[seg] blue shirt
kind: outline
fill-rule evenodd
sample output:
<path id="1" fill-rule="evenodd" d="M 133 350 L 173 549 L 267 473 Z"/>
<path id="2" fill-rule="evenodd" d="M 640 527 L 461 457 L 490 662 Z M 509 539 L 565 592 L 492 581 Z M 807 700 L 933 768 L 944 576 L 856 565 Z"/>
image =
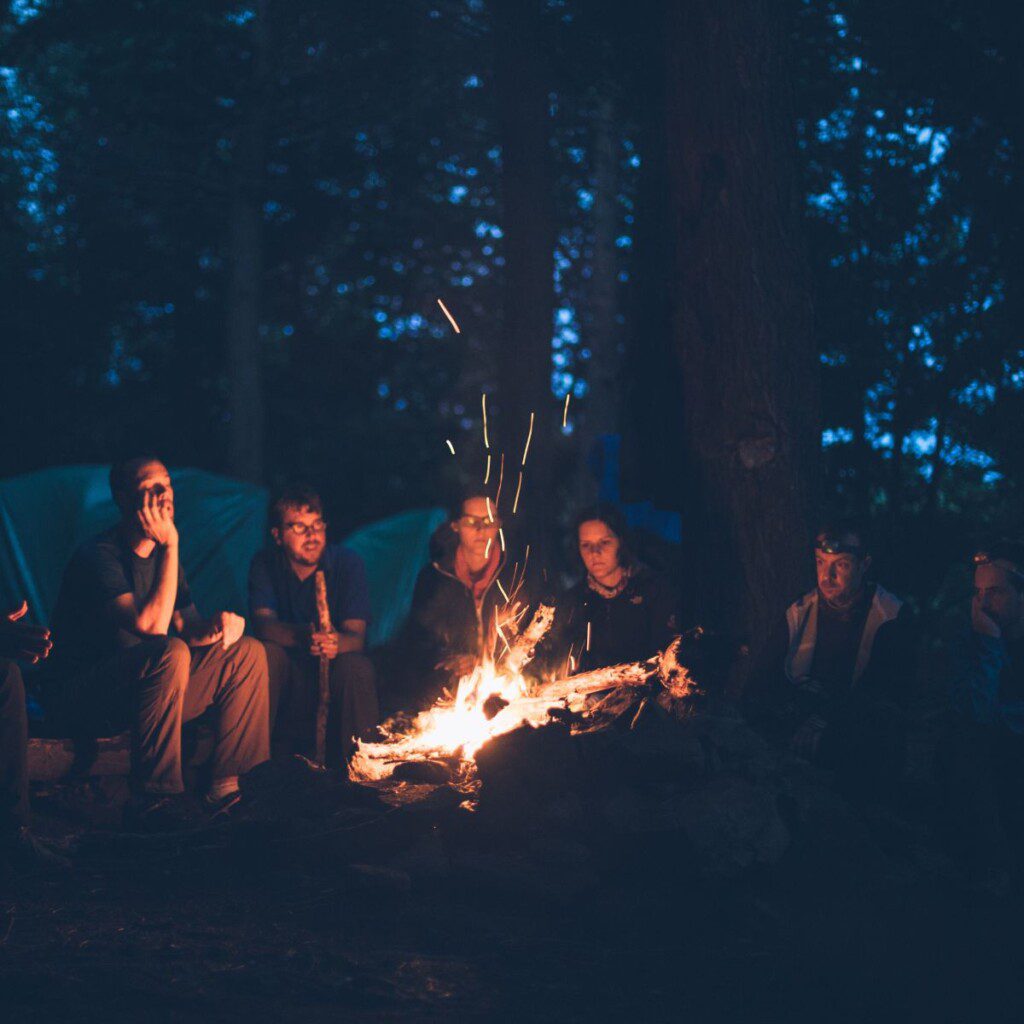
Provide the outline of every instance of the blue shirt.
<path id="1" fill-rule="evenodd" d="M 264 548 L 254 556 L 250 569 L 249 586 L 250 615 L 258 608 L 273 610 L 282 622 L 308 624 L 317 621 L 314 572 L 303 581 L 295 574 L 282 547 Z M 328 602 L 332 625 L 336 628 L 346 620 L 362 620 L 369 623 L 371 616 L 369 591 L 364 564 L 359 554 L 339 544 L 332 544 L 325 548 L 318 567 L 324 571 Z"/>

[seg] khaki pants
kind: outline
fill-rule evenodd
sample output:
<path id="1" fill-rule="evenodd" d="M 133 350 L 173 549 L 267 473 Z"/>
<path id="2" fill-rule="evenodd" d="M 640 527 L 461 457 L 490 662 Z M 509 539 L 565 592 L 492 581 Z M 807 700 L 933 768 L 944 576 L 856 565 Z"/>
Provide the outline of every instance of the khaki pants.
<path id="1" fill-rule="evenodd" d="M 305 652 L 285 649 L 275 643 L 265 643 L 269 670 L 272 712 L 272 725 L 275 742 L 285 752 L 300 753 L 308 757 L 315 756 L 316 717 L 319 694 L 317 661 Z M 356 738 L 365 738 L 379 721 L 379 708 L 373 664 L 365 654 L 353 652 L 338 655 L 330 662 L 330 708 L 327 726 L 326 760 L 329 766 L 340 767 L 353 752 Z"/>
<path id="2" fill-rule="evenodd" d="M 51 704 L 57 718 L 77 736 L 111 735 L 130 727 L 132 734 L 132 777 L 135 788 L 152 793 L 180 793 L 183 789 L 181 766 L 181 726 L 213 708 L 217 713 L 212 775 L 214 780 L 244 773 L 269 758 L 269 701 L 267 663 L 262 644 L 245 636 L 225 652 L 218 644 L 194 649 L 178 638 L 152 637 L 126 649 L 84 673 L 55 682 Z"/>

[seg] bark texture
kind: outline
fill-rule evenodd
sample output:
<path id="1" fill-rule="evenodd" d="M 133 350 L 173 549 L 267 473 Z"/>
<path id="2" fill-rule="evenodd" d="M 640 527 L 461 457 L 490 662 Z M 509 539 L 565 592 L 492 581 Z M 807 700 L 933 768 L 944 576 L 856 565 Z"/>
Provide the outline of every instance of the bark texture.
<path id="1" fill-rule="evenodd" d="M 819 431 L 818 377 L 795 170 L 795 133 L 787 100 L 789 75 L 784 59 L 782 11 L 769 0 L 682 0 L 667 4 L 668 77 L 667 100 L 671 202 L 675 243 L 674 334 L 681 371 L 686 469 L 689 475 L 687 525 L 695 603 L 705 620 L 742 628 L 756 648 L 763 640 L 772 621 L 810 578 L 811 563 L 807 545 L 810 489 L 817 462 Z"/>

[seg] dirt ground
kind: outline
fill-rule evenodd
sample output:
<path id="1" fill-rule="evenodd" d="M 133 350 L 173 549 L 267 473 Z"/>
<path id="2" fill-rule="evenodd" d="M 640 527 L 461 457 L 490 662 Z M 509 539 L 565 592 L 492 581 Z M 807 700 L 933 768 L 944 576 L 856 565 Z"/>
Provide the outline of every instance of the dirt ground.
<path id="1" fill-rule="evenodd" d="M 378 1021 L 943 1020 L 1022 1020 L 1022 903 L 974 894 L 918 850 L 880 859 L 856 849 L 822 849 L 820 839 L 796 841 L 780 864 L 726 881 L 693 877 L 672 837 L 588 837 L 588 845 L 538 848 L 496 832 L 451 799 L 425 802 L 420 810 L 347 807 L 319 814 L 307 806 L 282 824 L 271 806 L 263 814 L 176 838 L 125 837 L 102 825 L 95 805 L 90 827 L 72 823 L 66 794 L 36 798 L 41 831 L 77 842 L 77 868 L 62 880 L 0 880 L 0 1008 L 3 1021 L 324 1020 Z"/>

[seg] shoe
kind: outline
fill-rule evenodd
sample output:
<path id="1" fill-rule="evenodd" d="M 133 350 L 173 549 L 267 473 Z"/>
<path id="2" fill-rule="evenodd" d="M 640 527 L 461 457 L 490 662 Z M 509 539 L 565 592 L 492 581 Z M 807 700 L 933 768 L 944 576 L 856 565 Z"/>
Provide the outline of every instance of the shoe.
<path id="1" fill-rule="evenodd" d="M 205 795 L 202 800 L 203 811 L 209 821 L 217 821 L 226 818 L 241 801 L 242 797 L 240 790 L 236 790 L 222 797 L 213 797 L 209 794 Z"/>
<path id="2" fill-rule="evenodd" d="M 70 860 L 58 852 L 47 842 L 35 836 L 29 827 L 21 827 L 0 842 L 0 864 L 5 864 L 19 873 L 30 874 L 55 874 L 69 870 L 72 865 Z"/>
<path id="3" fill-rule="evenodd" d="M 182 794 L 149 794 L 134 798 L 126 806 L 123 817 L 123 831 L 132 833 L 153 834 L 187 831 L 193 829 L 199 824 L 195 810 Z"/>

